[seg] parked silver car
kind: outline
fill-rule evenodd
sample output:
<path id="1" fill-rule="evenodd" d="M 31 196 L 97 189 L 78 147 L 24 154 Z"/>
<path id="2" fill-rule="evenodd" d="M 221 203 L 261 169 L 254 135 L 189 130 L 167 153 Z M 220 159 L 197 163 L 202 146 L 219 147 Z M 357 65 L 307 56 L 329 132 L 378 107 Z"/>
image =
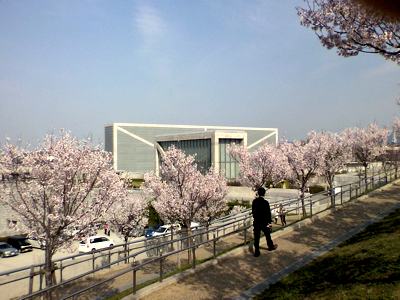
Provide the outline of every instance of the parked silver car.
<path id="1" fill-rule="evenodd" d="M 0 257 L 6 257 L 15 256 L 19 254 L 19 251 L 15 248 L 8 244 L 3 242 L 0 242 Z"/>

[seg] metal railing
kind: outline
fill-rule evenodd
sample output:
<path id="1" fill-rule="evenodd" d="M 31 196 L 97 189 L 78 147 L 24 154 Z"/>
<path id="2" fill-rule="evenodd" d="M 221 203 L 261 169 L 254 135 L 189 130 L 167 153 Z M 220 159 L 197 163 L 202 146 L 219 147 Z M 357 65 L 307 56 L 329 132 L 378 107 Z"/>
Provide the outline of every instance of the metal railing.
<path id="1" fill-rule="evenodd" d="M 234 235 L 243 235 L 244 240 L 239 242 L 239 244 L 247 243 L 248 239 L 247 231 L 251 226 L 251 215 L 246 215 L 237 220 L 231 221 L 222 225 L 196 232 L 187 236 L 165 241 L 161 239 L 153 239 L 155 243 L 146 249 L 141 250 L 113 262 L 113 264 L 123 263 L 128 259 L 134 261 L 124 269 L 99 282 L 86 288 L 73 292 L 62 299 L 75 299 L 81 294 L 98 287 L 128 273 L 133 273 L 132 285 L 135 291 L 138 282 L 137 275 L 138 271 L 153 263 L 157 263 L 159 267 L 156 278 L 160 281 L 163 280 L 165 273 L 165 263 L 168 258 L 178 254 L 189 252 L 187 261 L 185 265 L 189 265 L 193 268 L 195 268 L 199 258 L 197 254 L 201 246 L 206 245 L 211 247 L 210 252 L 211 254 L 209 258 L 215 258 L 219 253 L 217 243 L 222 240 Z M 66 295 L 65 291 L 65 287 L 72 283 L 72 284 L 87 276 L 92 276 L 96 273 L 111 266 L 109 264 L 91 271 L 86 272 L 57 284 L 26 295 L 21 299 L 33 299 L 53 292 L 53 297 L 58 299 L 60 295 Z M 154 251 L 158 254 L 150 258 L 139 263 L 137 258 L 142 255 L 148 253 L 148 251 Z"/>
<path id="2" fill-rule="evenodd" d="M 208 259 L 212 259 L 231 248 L 246 244 L 252 238 L 250 229 L 252 221 L 251 210 L 246 210 L 238 214 L 225 217 L 216 221 L 208 228 L 203 228 L 188 236 L 183 236 L 173 239 L 168 235 L 160 238 L 146 239 L 128 243 L 128 249 L 118 250 L 126 244 L 117 245 L 105 251 L 98 251 L 94 253 L 73 255 L 55 260 L 55 270 L 59 270 L 59 283 L 49 287 L 43 287 L 43 265 L 39 264 L 28 267 L 0 273 L 0 278 L 19 272 L 29 270 L 29 273 L 19 278 L 0 283 L 0 287 L 21 280 L 29 278 L 28 294 L 22 299 L 33 299 L 49 293 L 60 295 L 67 295 L 63 299 L 75 299 L 84 293 L 97 292 L 96 288 L 109 284 L 109 289 L 114 291 L 132 288 L 133 294 L 137 289 L 139 284 L 146 284 L 146 282 L 162 281 L 166 275 L 182 270 L 182 254 L 186 253 L 188 258 L 183 262 L 183 266 L 195 268 L 197 263 Z M 287 221 L 288 225 L 320 212 L 349 201 L 398 178 L 396 171 L 392 170 L 386 173 L 382 173 L 351 183 L 339 186 L 327 193 L 326 191 L 308 196 L 304 198 L 304 214 L 300 199 L 292 199 L 279 201 L 286 208 Z M 66 268 L 89 261 L 92 266 L 91 270 L 82 273 L 68 278 L 63 277 L 63 272 Z M 118 279 L 130 274 L 130 284 L 117 284 Z M 143 271 L 150 266 L 158 265 L 156 272 L 150 276 Z M 39 275 L 39 281 L 35 292 L 33 281 Z M 81 286 L 85 279 L 89 278 L 88 286 L 83 288 Z M 96 264 L 95 260 L 106 258 L 100 265 Z M 98 282 L 90 284 L 99 273 Z M 115 270 L 111 267 L 122 266 L 122 270 Z M 172 269 L 171 262 L 176 261 L 176 266 Z M 109 268 L 108 275 L 101 272 Z M 72 260 L 68 265 L 64 262 L 68 260 Z M 81 256 L 82 260 L 76 261 Z M 228 248 L 223 246 L 229 244 Z M 139 243 L 144 243 L 140 247 Z M 39 267 L 39 271 L 34 270 Z"/>
<path id="3" fill-rule="evenodd" d="M 159 243 L 159 241 L 164 241 L 170 238 L 172 234 L 168 234 L 161 237 L 144 238 L 134 241 L 126 243 L 114 245 L 106 250 L 98 250 L 87 253 L 79 253 L 53 260 L 54 270 L 58 270 L 59 274 L 58 274 L 60 282 L 63 282 L 63 273 L 66 269 L 90 261 L 92 270 L 99 268 L 96 261 L 106 258 L 109 267 L 115 264 L 119 264 L 121 261 L 121 256 L 123 256 L 124 263 L 130 263 L 130 253 L 134 251 L 137 252 L 146 249 L 147 256 L 158 255 L 157 250 L 154 255 L 149 250 L 148 246 L 155 243 Z M 0 278 L 7 276 L 8 277 L 17 273 L 28 272 L 28 274 L 23 275 L 20 277 L 8 280 L 9 281 L 0 282 L 0 287 L 7 284 L 21 280 L 28 279 L 32 280 L 33 277 L 37 275 L 42 276 L 43 274 L 44 264 L 35 264 L 6 271 L 0 273 Z M 217 225 L 218 223 L 227 222 L 234 220 L 238 221 L 241 216 L 249 215 L 252 211 L 246 210 L 236 215 L 223 217 L 223 218 L 216 220 L 208 227 L 210 229 L 219 227 L 219 231 L 225 231 L 224 225 Z M 39 279 L 42 283 L 43 278 Z M 176 235 L 179 233 L 173 233 Z"/>

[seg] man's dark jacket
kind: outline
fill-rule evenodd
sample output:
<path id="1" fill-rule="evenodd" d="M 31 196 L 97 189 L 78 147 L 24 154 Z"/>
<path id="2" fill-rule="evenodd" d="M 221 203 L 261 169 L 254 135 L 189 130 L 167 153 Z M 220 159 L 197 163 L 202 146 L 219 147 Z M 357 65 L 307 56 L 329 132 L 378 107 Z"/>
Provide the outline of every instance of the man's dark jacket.
<path id="1" fill-rule="evenodd" d="M 272 221 L 270 207 L 269 203 L 262 197 L 258 197 L 253 200 L 252 205 L 252 213 L 254 221 L 253 220 L 253 225 L 256 226 L 262 227 L 272 223 Z"/>

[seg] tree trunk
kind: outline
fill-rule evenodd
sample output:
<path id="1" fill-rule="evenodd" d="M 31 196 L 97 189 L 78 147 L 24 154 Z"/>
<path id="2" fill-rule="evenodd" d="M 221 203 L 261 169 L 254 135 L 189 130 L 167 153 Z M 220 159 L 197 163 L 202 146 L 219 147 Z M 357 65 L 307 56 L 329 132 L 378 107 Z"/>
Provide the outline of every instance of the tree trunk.
<path id="1" fill-rule="evenodd" d="M 171 243 L 170 245 L 171 251 L 174 251 L 174 243 L 172 242 L 174 239 L 174 227 L 175 226 L 171 225 Z"/>
<path id="2" fill-rule="evenodd" d="M 46 287 L 49 287 L 55 284 L 56 284 L 56 280 L 55 275 L 54 268 L 52 260 L 52 252 L 49 246 L 47 245 L 46 244 L 45 253 L 45 265 L 44 269 L 45 273 L 45 277 Z M 52 298 L 52 293 L 51 291 L 46 293 L 46 299 L 51 300 Z"/>
<path id="3" fill-rule="evenodd" d="M 366 164 L 364 164 L 364 175 L 365 187 L 365 191 L 367 191 L 368 178 L 367 177 L 367 169 L 368 165 Z"/>
<path id="4" fill-rule="evenodd" d="M 334 177 L 331 177 L 327 178 L 327 181 L 329 189 L 330 192 L 329 192 L 331 199 L 331 207 L 334 207 L 335 205 L 335 193 L 333 184 L 334 180 Z"/>
<path id="5" fill-rule="evenodd" d="M 124 247 L 124 249 L 125 263 L 127 263 L 127 259 L 128 245 L 128 240 L 129 236 L 127 235 L 125 235 L 124 238 L 125 242 Z"/>
<path id="6" fill-rule="evenodd" d="M 307 214 L 306 213 L 305 203 L 304 200 L 305 186 L 302 186 L 300 190 L 301 194 L 300 192 L 300 196 L 302 208 L 303 217 L 306 217 Z"/>
<path id="7" fill-rule="evenodd" d="M 192 251 L 191 246 L 193 245 L 192 240 L 192 233 L 190 228 L 190 224 L 188 228 L 187 226 L 187 233 L 188 249 L 188 262 L 190 265 L 191 258 L 192 260 Z"/>
<path id="8" fill-rule="evenodd" d="M 48 246 L 47 248 L 46 246 L 45 253 L 45 266 L 44 271 L 45 269 L 45 275 L 46 287 L 52 286 L 53 285 L 52 270 L 53 272 L 52 262 L 52 258 L 51 251 Z"/>

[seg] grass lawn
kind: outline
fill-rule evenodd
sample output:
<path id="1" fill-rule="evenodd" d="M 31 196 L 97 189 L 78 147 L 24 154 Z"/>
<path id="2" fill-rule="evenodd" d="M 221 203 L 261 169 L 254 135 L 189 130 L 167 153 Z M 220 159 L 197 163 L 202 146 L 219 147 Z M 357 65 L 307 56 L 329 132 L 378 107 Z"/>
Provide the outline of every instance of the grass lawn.
<path id="1" fill-rule="evenodd" d="M 326 254 L 317 259 L 310 264 L 291 274 L 272 286 L 254 299 L 400 299 L 400 209 L 379 222 L 369 226 L 365 230 Z"/>

